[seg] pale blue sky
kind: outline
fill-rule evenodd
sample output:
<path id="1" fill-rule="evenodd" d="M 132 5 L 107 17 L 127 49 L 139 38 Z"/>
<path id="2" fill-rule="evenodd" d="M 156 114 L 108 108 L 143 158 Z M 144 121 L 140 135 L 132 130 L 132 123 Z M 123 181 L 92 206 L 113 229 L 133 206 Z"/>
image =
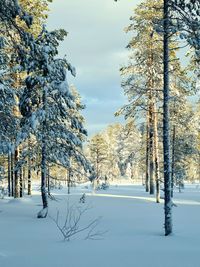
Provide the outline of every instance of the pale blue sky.
<path id="1" fill-rule="evenodd" d="M 109 124 L 123 120 L 114 116 L 114 112 L 125 103 L 120 83 L 119 67 L 127 61 L 127 52 L 125 48 L 130 38 L 123 31 L 124 27 L 129 24 L 129 18 L 132 14 L 134 8 L 141 0 L 121 0 L 117 3 L 112 0 L 54 0 L 50 6 L 51 10 L 48 22 L 49 29 L 60 28 L 64 28 L 70 33 L 60 48 L 60 55 L 67 55 L 68 60 L 76 67 L 77 73 L 76 79 L 69 77 L 69 82 L 74 84 L 80 93 L 87 107 L 84 113 L 87 123 L 88 133 L 92 134 L 104 128 Z"/>

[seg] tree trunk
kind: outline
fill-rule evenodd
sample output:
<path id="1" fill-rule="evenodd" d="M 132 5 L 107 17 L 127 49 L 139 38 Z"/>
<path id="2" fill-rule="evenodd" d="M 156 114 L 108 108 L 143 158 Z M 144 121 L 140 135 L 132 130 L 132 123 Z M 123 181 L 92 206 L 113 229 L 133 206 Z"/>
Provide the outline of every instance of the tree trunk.
<path id="1" fill-rule="evenodd" d="M 169 4 L 168 0 L 164 0 L 164 29 L 164 36 L 163 47 L 164 51 L 163 53 L 164 73 L 163 82 L 164 80 L 163 95 L 163 145 L 164 167 L 164 200 L 165 222 L 165 235 L 167 236 L 171 234 L 172 232 L 172 209 L 171 192 L 171 188 L 170 165 L 170 126 L 169 103 L 169 33 L 168 35 L 169 27 Z"/>
<path id="2" fill-rule="evenodd" d="M 146 173 L 145 182 L 146 188 L 146 192 L 149 192 L 149 112 L 147 112 L 147 118 L 146 133 Z"/>
<path id="3" fill-rule="evenodd" d="M 98 182 L 99 176 L 99 164 L 98 159 L 97 157 L 96 166 L 96 179 Z"/>
<path id="4" fill-rule="evenodd" d="M 134 180 L 134 167 L 133 162 L 130 163 L 131 173 L 131 180 Z"/>
<path id="5" fill-rule="evenodd" d="M 47 185 L 48 191 L 48 195 L 52 194 L 51 193 L 50 190 L 51 192 L 50 187 L 50 168 L 48 163 L 47 179 Z"/>
<path id="6" fill-rule="evenodd" d="M 8 155 L 8 195 L 10 198 L 11 194 L 11 153 L 9 150 Z"/>
<path id="7" fill-rule="evenodd" d="M 176 132 L 176 128 L 174 124 L 173 129 L 172 144 L 172 162 L 171 177 L 171 197 L 173 197 L 174 183 L 175 182 L 174 179 L 175 163 L 175 144 Z"/>
<path id="8" fill-rule="evenodd" d="M 20 190 L 20 197 L 23 197 L 23 180 L 22 171 L 22 167 L 20 167 L 19 174 L 20 180 L 19 178 Z"/>
<path id="9" fill-rule="evenodd" d="M 14 156 L 12 152 L 11 153 L 11 196 L 14 197 Z"/>
<path id="10" fill-rule="evenodd" d="M 199 182 L 200 184 L 200 167 L 199 169 L 198 176 Z M 198 154 L 199 160 L 199 167 L 200 165 L 200 153 Z"/>
<path id="11" fill-rule="evenodd" d="M 149 165 L 150 183 L 150 194 L 154 194 L 155 193 L 155 189 L 154 172 L 154 145 L 153 147 L 154 141 L 154 130 L 153 119 L 154 121 L 153 115 L 154 117 L 153 110 L 153 106 L 152 99 L 150 100 L 149 113 L 149 151 L 150 161 Z"/>
<path id="12" fill-rule="evenodd" d="M 42 210 L 39 212 L 37 217 L 40 218 L 44 218 L 47 216 L 48 212 L 48 200 L 46 190 L 46 175 L 47 171 L 46 154 L 46 139 L 45 135 L 46 127 L 46 118 L 43 123 L 42 143 L 41 160 L 41 193 L 43 206 L 43 210 Z M 43 107 L 45 113 L 46 101 L 46 88 L 44 88 L 43 91 Z"/>
<path id="13" fill-rule="evenodd" d="M 26 188 L 26 166 L 23 166 L 23 192 Z"/>
<path id="14" fill-rule="evenodd" d="M 119 162 L 118 165 L 120 171 L 120 175 L 123 177 L 125 177 L 127 170 L 127 163 L 125 162 Z"/>
<path id="15" fill-rule="evenodd" d="M 154 153 L 155 159 L 154 157 L 155 163 L 155 170 L 156 188 L 156 202 L 159 203 L 160 203 L 160 178 L 159 157 L 159 150 L 158 143 L 159 145 L 158 138 L 158 125 L 157 112 L 156 105 L 154 102 Z"/>
<path id="16" fill-rule="evenodd" d="M 15 165 L 14 176 L 14 197 L 17 198 L 19 197 L 19 172 L 17 168 L 17 164 L 19 159 L 19 148 L 17 148 L 15 149 L 14 160 Z"/>
<path id="17" fill-rule="evenodd" d="M 68 170 L 68 174 L 67 178 L 68 176 L 67 180 L 68 194 L 70 194 L 70 189 L 71 175 L 71 170 L 70 167 Z"/>
<path id="18" fill-rule="evenodd" d="M 28 195 L 31 195 L 31 157 L 30 152 L 31 154 L 30 149 L 30 138 L 28 141 Z"/>

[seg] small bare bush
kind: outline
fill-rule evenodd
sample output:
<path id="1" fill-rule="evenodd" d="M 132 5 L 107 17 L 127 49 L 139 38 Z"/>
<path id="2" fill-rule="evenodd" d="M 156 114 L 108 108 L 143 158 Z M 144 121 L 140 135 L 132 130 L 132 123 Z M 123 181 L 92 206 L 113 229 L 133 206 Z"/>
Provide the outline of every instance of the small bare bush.
<path id="1" fill-rule="evenodd" d="M 57 227 L 62 235 L 64 241 L 70 241 L 72 237 L 84 232 L 85 237 L 83 239 L 98 240 L 102 239 L 105 232 L 97 230 L 97 226 L 98 226 L 101 220 L 101 217 L 98 217 L 92 220 L 83 226 L 82 221 L 83 217 L 90 209 L 89 205 L 86 207 L 71 205 L 70 206 L 68 202 L 66 213 L 64 217 L 64 220 L 61 220 L 60 211 L 58 210 L 55 218 L 51 216 L 51 218 L 55 223 Z"/>

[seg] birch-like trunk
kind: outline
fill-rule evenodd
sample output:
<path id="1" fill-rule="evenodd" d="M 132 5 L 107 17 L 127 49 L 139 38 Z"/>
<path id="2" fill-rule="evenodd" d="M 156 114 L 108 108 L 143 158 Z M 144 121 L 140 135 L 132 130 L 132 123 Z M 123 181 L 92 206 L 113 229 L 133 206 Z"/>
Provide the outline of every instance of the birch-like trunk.
<path id="1" fill-rule="evenodd" d="M 165 235 L 167 236 L 171 234 L 172 232 L 172 207 L 171 194 L 170 159 L 170 126 L 169 103 L 169 49 L 169 2 L 168 0 L 164 0 L 164 8 L 163 17 L 164 21 L 163 26 L 164 33 L 163 50 L 164 75 L 163 79 L 164 83 L 163 90 L 163 145 L 164 167 L 164 202 L 165 222 Z"/>

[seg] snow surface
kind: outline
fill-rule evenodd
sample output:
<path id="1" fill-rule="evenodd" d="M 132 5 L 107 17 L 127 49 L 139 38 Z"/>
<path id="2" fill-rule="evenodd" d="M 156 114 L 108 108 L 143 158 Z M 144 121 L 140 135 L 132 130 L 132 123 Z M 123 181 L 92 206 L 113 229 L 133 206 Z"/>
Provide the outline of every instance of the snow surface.
<path id="1" fill-rule="evenodd" d="M 63 242 L 61 235 L 52 219 L 48 217 L 45 219 L 36 219 L 37 213 L 41 208 L 41 199 L 38 191 L 35 187 L 34 196 L 16 200 L 9 198 L 0 200 L 0 267 L 94 267 L 200 267 L 200 189 L 194 185 L 187 186 L 183 193 L 176 192 L 174 202 L 178 205 L 173 209 L 174 231 L 174 235 L 167 237 L 164 236 L 163 222 L 163 203 L 159 204 L 155 203 L 154 198 L 145 193 L 143 187 L 139 185 L 113 185 L 107 190 L 94 193 L 89 189 L 82 185 L 72 189 L 72 193 L 68 198 L 66 189 L 53 191 L 57 201 L 49 200 L 49 215 L 55 218 L 57 210 L 60 210 L 60 215 L 64 217 L 68 201 L 77 205 L 89 205 L 93 207 L 83 216 L 81 224 L 84 225 L 92 219 L 102 216 L 102 220 L 98 226 L 98 230 L 103 231 L 107 231 L 102 240 L 83 240 L 84 236 L 83 233 L 73 239 L 69 242 Z M 86 193 L 86 203 L 79 204 L 79 199 L 83 193 Z"/>

